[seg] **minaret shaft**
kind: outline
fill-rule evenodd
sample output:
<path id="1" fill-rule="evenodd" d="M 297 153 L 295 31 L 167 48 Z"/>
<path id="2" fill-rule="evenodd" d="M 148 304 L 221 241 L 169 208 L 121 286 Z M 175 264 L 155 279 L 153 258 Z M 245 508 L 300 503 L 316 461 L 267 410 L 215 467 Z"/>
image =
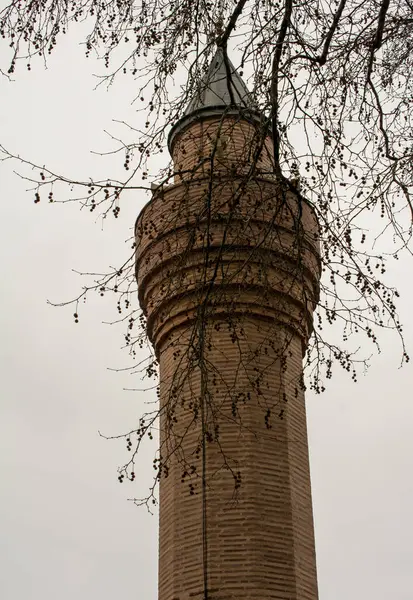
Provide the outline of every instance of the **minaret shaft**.
<path id="1" fill-rule="evenodd" d="M 220 116 L 209 112 L 204 120 L 192 120 L 187 114 L 181 128 L 175 128 L 172 149 L 177 174 L 174 184 L 158 187 L 138 218 L 136 229 L 137 255 L 136 269 L 140 303 L 147 317 L 147 329 L 160 365 L 160 398 L 161 462 L 165 465 L 160 482 L 159 600 L 314 600 L 318 599 L 302 362 L 312 328 L 312 315 L 318 301 L 320 268 L 318 223 L 311 205 L 271 175 L 271 140 L 260 138 L 258 121 L 223 112 Z"/>
<path id="2" fill-rule="evenodd" d="M 210 430 L 219 425 L 219 441 L 206 442 L 206 490 L 202 485 L 202 452 L 196 460 L 195 451 L 200 439 L 201 417 L 194 425 L 192 409 L 177 409 L 178 423 L 173 440 L 184 434 L 178 460 L 173 459 L 168 477 L 161 480 L 160 517 L 159 600 L 177 600 L 204 599 L 204 568 L 206 572 L 210 600 L 260 600 L 266 598 L 297 600 L 317 600 L 317 587 L 304 395 L 296 386 L 301 374 L 301 339 L 280 328 L 278 344 L 285 343 L 285 337 L 292 355 L 285 369 L 267 342 L 274 338 L 273 327 L 266 322 L 248 316 L 239 320 L 238 324 L 244 335 L 235 343 L 225 320 L 215 320 L 207 325 L 215 331 L 214 341 L 207 357 L 219 374 L 215 380 L 213 372 L 208 374 L 213 406 L 206 418 Z M 169 398 L 171 381 L 176 373 L 175 350 L 187 342 L 186 335 L 176 329 L 175 343 L 168 346 L 161 354 L 161 397 Z M 196 368 L 180 391 L 179 400 L 185 399 L 185 407 L 201 396 L 201 373 Z M 197 475 L 181 480 L 185 467 L 181 457 L 187 457 L 188 465 L 197 465 Z M 272 408 L 270 420 L 271 430 L 266 427 L 265 417 L 268 405 Z M 241 475 L 240 487 L 236 491 L 234 477 L 239 471 Z M 206 494 L 206 522 L 203 518 L 203 493 Z M 262 373 L 258 395 L 255 381 L 258 373 Z M 238 419 L 234 422 L 232 408 L 235 402 Z M 207 553 L 205 562 L 203 535 L 206 536 Z M 189 482 L 194 486 L 194 496 L 189 493 Z M 215 325 L 222 325 L 217 337 Z M 164 447 L 173 448 L 173 442 Z"/>

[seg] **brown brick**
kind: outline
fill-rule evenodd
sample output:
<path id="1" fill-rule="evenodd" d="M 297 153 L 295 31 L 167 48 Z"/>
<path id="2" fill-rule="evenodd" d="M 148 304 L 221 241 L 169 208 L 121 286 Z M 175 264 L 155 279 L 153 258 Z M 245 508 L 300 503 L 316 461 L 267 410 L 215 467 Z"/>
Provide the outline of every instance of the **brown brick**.
<path id="1" fill-rule="evenodd" d="M 139 217 L 136 228 L 137 255 L 136 270 L 141 305 L 147 316 L 148 330 L 160 364 L 161 452 L 164 459 L 169 456 L 169 473 L 160 484 L 159 600 L 204 600 L 204 578 L 207 571 L 208 600 L 314 600 L 318 599 L 304 394 L 302 387 L 302 359 L 312 328 L 312 313 L 318 300 L 320 268 L 317 220 L 309 204 L 283 188 L 271 177 L 271 142 L 266 140 L 252 177 L 246 178 L 256 140 L 254 127 L 246 122 L 232 119 L 195 122 L 175 140 L 173 156 L 176 167 L 186 172 L 176 176 L 174 185 L 158 189 Z M 205 445 L 204 484 L 202 475 L 203 455 L 195 453 L 203 438 L 202 411 L 205 425 L 214 439 Z M 199 345 L 200 335 L 205 337 L 204 371 L 191 348 Z M 210 157 L 212 148 L 217 156 L 212 173 Z M 241 474 L 241 486 L 236 490 L 234 475 Z"/>

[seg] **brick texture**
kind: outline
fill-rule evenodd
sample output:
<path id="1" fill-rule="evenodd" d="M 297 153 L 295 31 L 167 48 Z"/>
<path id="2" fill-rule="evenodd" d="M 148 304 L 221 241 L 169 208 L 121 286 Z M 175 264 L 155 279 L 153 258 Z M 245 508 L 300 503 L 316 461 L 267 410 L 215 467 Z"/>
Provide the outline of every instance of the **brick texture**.
<path id="1" fill-rule="evenodd" d="M 147 316 L 147 329 L 160 363 L 161 456 L 168 468 L 160 484 L 159 600 L 314 600 L 318 599 L 304 395 L 302 381 L 302 359 L 312 328 L 312 314 L 318 300 L 320 272 L 318 226 L 310 204 L 279 185 L 271 175 L 271 141 L 261 142 L 252 125 L 242 121 L 219 119 L 193 124 L 176 139 L 172 155 L 179 173 L 171 186 L 158 188 L 138 219 L 136 227 L 137 256 L 136 265 L 140 304 Z"/>

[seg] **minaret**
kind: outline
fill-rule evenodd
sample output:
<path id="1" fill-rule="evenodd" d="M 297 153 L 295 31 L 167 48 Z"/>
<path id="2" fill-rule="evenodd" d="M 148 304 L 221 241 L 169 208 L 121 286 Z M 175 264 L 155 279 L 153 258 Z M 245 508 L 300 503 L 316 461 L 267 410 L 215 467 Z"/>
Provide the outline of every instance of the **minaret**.
<path id="1" fill-rule="evenodd" d="M 160 364 L 160 495 L 159 600 L 314 600 L 318 599 L 302 361 L 312 329 L 312 315 L 319 296 L 320 262 L 317 219 L 311 206 L 296 189 L 274 177 L 272 142 L 244 82 L 219 48 L 209 69 L 181 119 L 173 126 L 168 140 L 175 171 L 174 183 L 157 187 L 136 223 L 136 272 L 141 306 L 147 318 L 147 331 Z"/>

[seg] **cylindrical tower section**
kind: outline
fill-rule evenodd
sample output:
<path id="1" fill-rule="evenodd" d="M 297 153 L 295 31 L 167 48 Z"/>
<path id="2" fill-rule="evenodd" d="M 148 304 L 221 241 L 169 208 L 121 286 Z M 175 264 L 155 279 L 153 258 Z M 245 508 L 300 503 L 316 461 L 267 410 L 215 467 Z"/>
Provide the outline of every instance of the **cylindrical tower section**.
<path id="1" fill-rule="evenodd" d="M 252 124 L 231 121 L 227 123 L 208 122 L 198 131 L 200 151 L 197 160 L 182 155 L 179 136 L 174 145 L 174 158 L 192 177 L 178 177 L 175 184 L 158 188 L 139 216 L 136 226 L 136 270 L 140 304 L 147 318 L 147 330 L 160 364 L 160 394 L 161 462 L 166 466 L 160 484 L 159 600 L 260 600 L 278 598 L 288 600 L 314 600 L 318 599 L 302 365 L 302 360 L 312 329 L 312 317 L 319 295 L 320 263 L 317 219 L 310 204 L 264 173 L 270 160 L 265 154 L 271 143 L 267 139 L 253 161 L 259 166 L 250 170 L 251 161 L 244 141 L 254 133 Z M 227 131 L 220 164 L 204 156 L 210 139 L 204 137 L 215 128 L 215 155 L 218 131 Z M 231 166 L 231 157 L 237 156 L 238 169 Z M 225 158 L 225 150 L 232 147 L 231 156 Z"/>
<path id="2" fill-rule="evenodd" d="M 255 174 L 260 174 L 268 177 L 274 172 L 273 165 L 273 154 L 272 141 L 265 133 L 263 125 L 256 115 L 250 115 L 248 120 L 238 111 L 221 112 L 213 112 L 207 113 L 201 112 L 200 118 L 186 122 L 178 123 L 172 137 L 171 149 L 175 170 L 175 181 L 189 180 L 214 173 L 214 177 L 223 176 L 245 175 L 253 170 Z"/>

